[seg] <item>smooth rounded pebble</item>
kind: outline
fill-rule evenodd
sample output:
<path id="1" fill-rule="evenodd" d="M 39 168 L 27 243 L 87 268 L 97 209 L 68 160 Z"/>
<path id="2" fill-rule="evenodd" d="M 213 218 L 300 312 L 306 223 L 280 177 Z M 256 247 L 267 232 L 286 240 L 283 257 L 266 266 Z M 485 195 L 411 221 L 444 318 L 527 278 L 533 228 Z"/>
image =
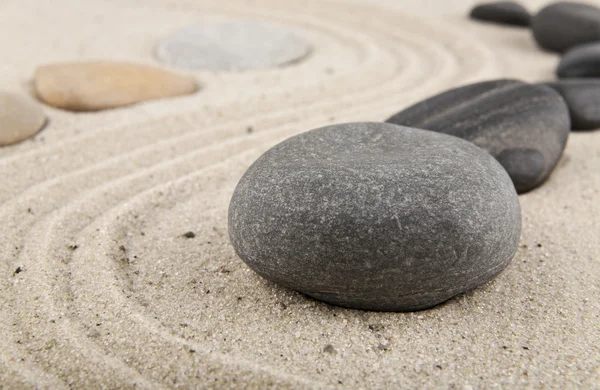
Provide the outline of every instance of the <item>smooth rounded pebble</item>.
<path id="1" fill-rule="evenodd" d="M 274 25 L 250 21 L 232 21 L 228 22 L 193 25 L 180 30 L 160 41 L 155 50 L 155 55 L 158 60 L 166 64 L 185 68 L 230 71 L 269 68 L 283 65 L 298 61 L 308 55 L 311 50 L 310 44 L 294 30 Z"/>
<path id="2" fill-rule="evenodd" d="M 557 76 L 562 79 L 567 78 L 596 78 L 600 77 L 600 43 L 590 43 L 574 47 L 566 52 L 562 57 L 557 68 Z"/>
<path id="3" fill-rule="evenodd" d="M 350 123 L 324 127 L 292 137 L 270 149 L 249 168 L 236 187 L 230 204 L 228 217 L 230 239 L 239 257 L 256 272 L 269 280 L 332 304 L 359 309 L 383 311 L 408 311 L 429 308 L 490 280 L 508 265 L 517 248 L 521 225 L 519 201 L 510 179 L 503 168 L 488 153 L 466 141 L 443 134 L 382 123 Z"/>
<path id="4" fill-rule="evenodd" d="M 199 89 L 197 82 L 191 77 L 180 75 L 158 68 L 150 66 L 123 62 L 98 62 L 89 62 L 60 63 L 41 66 L 36 70 L 34 80 L 37 96 L 47 104 L 59 108 L 76 111 L 92 111 L 126 106 L 148 100 L 165 98 L 194 93 Z"/>
<path id="5" fill-rule="evenodd" d="M 593 6 L 581 3 L 569 2 L 559 2 L 550 5 L 542 9 L 532 20 L 532 27 L 533 35 L 539 46 L 547 50 L 558 52 L 563 52 L 575 46 L 600 40 L 600 9 Z"/>
<path id="6" fill-rule="evenodd" d="M 531 19 L 531 15 L 527 9 L 522 5 L 516 2 L 510 1 L 500 1 L 498 2 L 486 3 L 477 5 L 471 10 L 470 17 L 473 19 L 482 21 L 515 26 L 521 26 L 526 27 L 530 25 Z"/>
<path id="7" fill-rule="evenodd" d="M 0 91 L 0 146 L 5 146 L 17 143 L 31 137 L 39 132 L 44 126 L 47 120 L 41 106 L 29 98 L 24 96 L 8 92 Z"/>
<path id="8" fill-rule="evenodd" d="M 569 79 L 545 84 L 554 89 L 562 95 L 568 105 L 571 117 L 572 130 L 585 130 L 600 129 L 600 79 Z"/>
<path id="9" fill-rule="evenodd" d="M 416 104 L 389 118 L 386 122 L 445 133 L 465 139 L 486 150 L 500 161 L 511 177 L 518 192 L 523 193 L 533 189 L 541 184 L 550 174 L 561 157 L 570 129 L 570 121 L 569 112 L 565 102 L 557 92 L 545 86 L 529 84 L 514 80 L 495 80 L 469 85 L 447 91 Z M 543 158 L 536 157 L 539 153 Z"/>

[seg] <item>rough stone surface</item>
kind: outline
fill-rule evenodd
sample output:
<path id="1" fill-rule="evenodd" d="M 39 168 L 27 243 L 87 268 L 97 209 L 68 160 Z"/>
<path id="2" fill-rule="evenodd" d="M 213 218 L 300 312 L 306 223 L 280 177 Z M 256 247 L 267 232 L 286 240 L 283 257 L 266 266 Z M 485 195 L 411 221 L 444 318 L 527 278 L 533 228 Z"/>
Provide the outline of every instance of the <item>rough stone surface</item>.
<path id="1" fill-rule="evenodd" d="M 159 68 L 144 65 L 120 62 L 82 62 L 78 63 L 64 63 L 45 65 L 38 68 L 35 73 L 35 86 L 38 97 L 49 105 L 59 108 L 77 111 L 89 111 L 120 107 L 148 100 L 164 98 L 193 93 L 198 90 L 198 85 L 193 78 L 176 74 Z"/>
<path id="2" fill-rule="evenodd" d="M 43 127 L 46 122 L 46 118 L 41 106 L 29 98 L 16 94 L 0 91 L 0 146 L 4 146 L 14 144 L 22 141 L 36 134 Z"/>
<path id="3" fill-rule="evenodd" d="M 596 7 L 582 3 L 570 2 L 559 2 L 550 5 L 542 9 L 532 20 L 532 29 L 534 37 L 539 46 L 547 50 L 558 52 L 563 52 L 575 46 L 586 43 L 600 40 L 600 9 Z"/>
<path id="4" fill-rule="evenodd" d="M 311 50 L 309 43 L 296 32 L 286 28 L 268 24 L 249 21 L 234 21 L 232 22 L 214 23 L 193 25 L 178 31 L 159 42 L 155 52 L 157 59 L 166 64 L 186 68 L 230 71 L 276 67 L 297 61 L 308 55 Z"/>
<path id="5" fill-rule="evenodd" d="M 596 78 L 600 77 L 600 43 L 591 43 L 574 47 L 565 53 L 562 57 L 557 70 L 557 74 L 559 78 Z"/>
<path id="6" fill-rule="evenodd" d="M 517 191 L 521 193 L 531 190 L 541 184 L 550 174 L 562 155 L 570 129 L 569 112 L 565 102 L 557 92 L 545 86 L 528 84 L 513 80 L 495 80 L 470 85 L 450 90 L 425 100 L 410 107 L 389 118 L 386 122 L 450 134 L 470 141 L 486 150 L 500 161 L 513 180 Z"/>
<path id="7" fill-rule="evenodd" d="M 463 140 L 438 133 L 381 123 L 352 123 L 324 127 L 295 136 L 275 146 L 258 159 L 243 176 L 235 190 L 229 209 L 229 235 L 237 254 L 254 270 L 265 278 L 329 303 L 359 309 L 390 311 L 408 311 L 428 308 L 488 281 L 506 267 L 517 249 L 521 225 L 519 201 L 510 179 L 503 168 L 488 153 Z"/>
<path id="8" fill-rule="evenodd" d="M 568 105 L 571 117 L 572 130 L 591 130 L 600 128 L 600 79 L 571 79 L 551 83 L 547 83 L 547 85 L 559 92 L 563 97 Z"/>
<path id="9" fill-rule="evenodd" d="M 498 2 L 486 3 L 475 6 L 470 13 L 470 18 L 477 20 L 515 26 L 522 26 L 526 27 L 530 25 L 531 19 L 531 15 L 527 9 L 522 5 L 516 2 L 508 1 L 500 1 Z"/>

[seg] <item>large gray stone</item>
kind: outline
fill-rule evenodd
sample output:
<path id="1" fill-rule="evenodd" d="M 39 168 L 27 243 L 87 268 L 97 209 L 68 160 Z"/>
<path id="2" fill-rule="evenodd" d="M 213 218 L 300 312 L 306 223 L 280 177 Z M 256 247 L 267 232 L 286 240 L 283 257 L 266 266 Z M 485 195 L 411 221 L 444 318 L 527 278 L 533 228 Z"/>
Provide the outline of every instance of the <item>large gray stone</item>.
<path id="1" fill-rule="evenodd" d="M 561 157 L 570 129 L 569 111 L 563 99 L 557 92 L 546 86 L 528 84 L 513 80 L 495 80 L 470 85 L 450 90 L 425 100 L 410 107 L 389 118 L 386 122 L 450 134 L 470 141 L 486 150 L 500 161 L 511 177 L 519 194 L 526 192 L 540 185 L 550 174 Z"/>
<path id="2" fill-rule="evenodd" d="M 539 46 L 547 50 L 558 52 L 563 52 L 575 46 L 586 43 L 600 40 L 600 9 L 596 7 L 582 3 L 570 2 L 559 2 L 550 5 L 542 9 L 533 19 L 531 24 L 534 37 Z"/>
<path id="3" fill-rule="evenodd" d="M 600 129 L 600 79 L 570 79 L 546 84 L 556 90 L 563 96 L 569 108 L 573 130 L 587 130 Z"/>
<path id="4" fill-rule="evenodd" d="M 508 265 L 517 248 L 521 224 L 519 202 L 511 181 L 502 166 L 483 150 L 461 139 L 434 132 L 380 123 L 352 123 L 324 127 L 295 136 L 275 146 L 258 159 L 246 172 L 235 189 L 229 208 L 229 235 L 237 254 L 255 271 L 267 279 L 326 302 L 351 308 L 386 311 L 403 311 L 429 308 L 492 279 Z"/>
<path id="5" fill-rule="evenodd" d="M 296 31 L 275 25 L 250 21 L 232 21 L 230 22 L 198 24 L 177 31 L 172 35 L 163 39 L 157 46 L 155 53 L 157 59 L 165 64 L 185 68 L 230 71 L 276 67 L 297 61 L 308 55 L 311 50 L 310 44 Z"/>

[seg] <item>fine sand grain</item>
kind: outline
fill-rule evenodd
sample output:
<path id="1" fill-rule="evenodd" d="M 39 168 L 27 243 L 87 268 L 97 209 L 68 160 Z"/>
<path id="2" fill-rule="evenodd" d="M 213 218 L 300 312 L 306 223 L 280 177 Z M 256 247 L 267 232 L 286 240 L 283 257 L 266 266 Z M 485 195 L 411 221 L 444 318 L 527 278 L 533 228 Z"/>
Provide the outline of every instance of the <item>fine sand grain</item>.
<path id="1" fill-rule="evenodd" d="M 102 0 L 4 0 L 0 2 L 1 86 L 14 92 L 29 90 L 34 68 L 45 63 L 74 60 L 111 59 L 153 64 L 153 47 L 160 38 L 188 24 L 232 18 L 265 20 L 301 29 L 314 47 L 309 58 L 286 68 L 238 73 L 191 72 L 205 86 L 198 94 L 95 113 L 71 113 L 45 107 L 51 123 L 33 139 L 0 151 L 0 388 L 161 388 L 165 387 L 390 388 L 599 388 L 600 376 L 600 131 L 572 134 L 561 162 L 545 186 L 520 197 L 524 219 L 520 247 L 512 263 L 495 281 L 433 309 L 415 313 L 374 313 L 332 307 L 269 283 L 254 274 L 235 255 L 227 237 L 227 208 L 234 186 L 248 166 L 270 146 L 296 133 L 336 122 L 381 120 L 419 99 L 460 84 L 492 78 L 513 77 L 531 81 L 552 79 L 558 57 L 539 51 L 527 30 L 468 21 L 467 15 L 474 1 L 416 0 L 251 0 Z M 532 11 L 544 2 L 529 1 Z"/>

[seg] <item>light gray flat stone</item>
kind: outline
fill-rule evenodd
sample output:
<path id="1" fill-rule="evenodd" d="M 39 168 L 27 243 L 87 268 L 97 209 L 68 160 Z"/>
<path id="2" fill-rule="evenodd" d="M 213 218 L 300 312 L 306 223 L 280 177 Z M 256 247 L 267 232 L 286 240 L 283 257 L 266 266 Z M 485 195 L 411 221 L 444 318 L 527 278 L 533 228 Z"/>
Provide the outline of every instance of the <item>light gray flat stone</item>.
<path id="1" fill-rule="evenodd" d="M 191 69 L 204 69 L 222 71 L 229 71 L 270 68 L 280 66 L 298 61 L 307 56 L 311 50 L 310 44 L 295 30 L 275 25 L 251 21 L 230 21 L 232 22 L 212 23 L 193 25 L 180 30 L 160 41 L 157 46 L 155 52 L 156 58 L 163 63 L 168 65 Z"/>

